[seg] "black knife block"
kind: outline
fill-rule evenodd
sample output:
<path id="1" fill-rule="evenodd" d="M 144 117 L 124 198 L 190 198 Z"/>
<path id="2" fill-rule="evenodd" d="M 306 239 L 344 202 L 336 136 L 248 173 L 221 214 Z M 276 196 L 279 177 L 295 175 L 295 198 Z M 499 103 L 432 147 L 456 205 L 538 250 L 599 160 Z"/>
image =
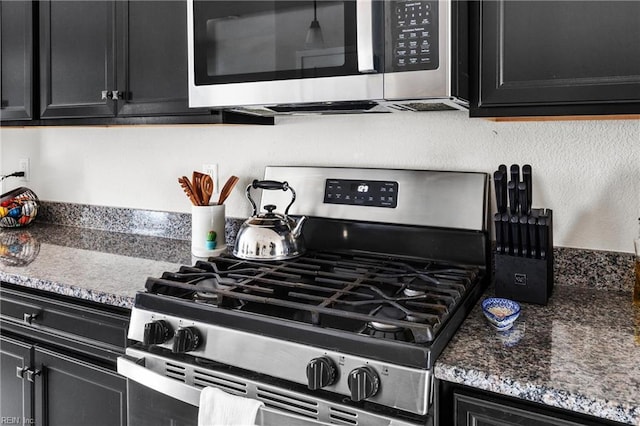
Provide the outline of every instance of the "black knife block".
<path id="1" fill-rule="evenodd" d="M 546 255 L 544 259 L 516 256 L 517 255 L 495 253 L 495 296 L 522 302 L 546 305 L 553 289 L 554 280 L 553 265 L 553 245 L 551 213 L 549 209 L 549 223 L 547 235 Z"/>

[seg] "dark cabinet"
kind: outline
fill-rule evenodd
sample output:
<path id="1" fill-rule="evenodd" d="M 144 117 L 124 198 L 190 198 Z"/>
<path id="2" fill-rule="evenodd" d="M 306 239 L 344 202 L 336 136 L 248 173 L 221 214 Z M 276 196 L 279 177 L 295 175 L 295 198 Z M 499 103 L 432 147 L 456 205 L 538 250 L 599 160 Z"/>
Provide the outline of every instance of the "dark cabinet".
<path id="1" fill-rule="evenodd" d="M 25 374 L 32 364 L 32 345 L 0 335 L 0 417 L 10 419 L 21 419 L 11 423 L 18 424 L 23 424 L 23 419 L 33 419 L 33 409 L 32 402 L 33 390 L 31 384 L 24 379 Z"/>
<path id="2" fill-rule="evenodd" d="M 103 426 L 126 426 L 126 380 L 108 369 L 47 349 L 36 347 L 34 358 L 35 369 L 38 373 L 35 379 L 35 414 L 39 424 L 49 425 L 82 426 L 86 425 Z"/>
<path id="3" fill-rule="evenodd" d="M 186 34 L 186 4 L 184 0 L 173 1 L 95 1 L 89 2 L 67 1 L 49 1 L 40 3 L 40 56 L 41 118 L 121 117 L 169 115 L 211 115 L 209 110 L 188 108 Z"/>
<path id="4" fill-rule="evenodd" d="M 471 95 L 471 116 L 562 115 L 585 114 L 627 114 L 640 113 L 640 1 L 560 1 L 482 0 L 473 4 L 471 37 L 473 69 L 478 73 Z"/>
<path id="5" fill-rule="evenodd" d="M 116 111 L 116 103 L 107 97 L 118 87 L 116 67 L 116 2 L 98 1 L 85 2 L 71 1 L 45 1 L 40 3 L 40 114 L 41 118 L 86 117 L 105 117 L 114 116 Z"/>
<path id="6" fill-rule="evenodd" d="M 0 120 L 30 120 L 33 116 L 32 92 L 33 88 L 33 4 L 29 1 L 0 1 Z"/>
<path id="7" fill-rule="evenodd" d="M 128 317 L 123 310 L 91 305 L 69 297 L 51 295 L 35 290 L 24 289 L 2 283 L 0 289 L 0 418 L 20 419 L 14 424 L 33 424 L 57 426 L 92 425 L 118 426 L 126 424 L 126 379 L 116 374 L 116 357 L 124 353 Z"/>
<path id="8" fill-rule="evenodd" d="M 485 426 L 508 425 L 533 426 L 622 426 L 619 423 L 579 413 L 530 402 L 443 381 L 439 381 L 437 389 L 436 424 L 440 426 Z"/>

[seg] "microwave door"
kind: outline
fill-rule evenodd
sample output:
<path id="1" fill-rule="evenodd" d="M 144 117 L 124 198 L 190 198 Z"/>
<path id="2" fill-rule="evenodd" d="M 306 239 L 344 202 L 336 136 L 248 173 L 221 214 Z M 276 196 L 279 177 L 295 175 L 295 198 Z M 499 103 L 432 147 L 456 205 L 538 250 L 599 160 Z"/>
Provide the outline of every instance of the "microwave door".
<path id="1" fill-rule="evenodd" d="M 382 75 L 376 68 L 376 53 L 381 42 L 373 38 L 382 13 L 376 14 L 377 2 L 369 0 L 333 1 L 329 0 L 309 1 L 192 1 L 188 3 L 190 106 L 229 106 L 352 100 L 357 99 L 376 99 L 382 97 Z"/>

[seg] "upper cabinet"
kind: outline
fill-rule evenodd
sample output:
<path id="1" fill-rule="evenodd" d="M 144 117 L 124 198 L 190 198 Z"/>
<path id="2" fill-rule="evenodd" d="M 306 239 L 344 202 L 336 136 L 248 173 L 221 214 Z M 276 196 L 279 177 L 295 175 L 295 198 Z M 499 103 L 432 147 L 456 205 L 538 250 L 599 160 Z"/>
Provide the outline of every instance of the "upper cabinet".
<path id="1" fill-rule="evenodd" d="M 116 2 L 45 1 L 40 3 L 40 117 L 46 118 L 89 117 L 104 117 L 115 116 L 117 104 L 108 98 L 118 87 L 116 63 Z"/>
<path id="2" fill-rule="evenodd" d="M 0 1 L 0 96 L 1 100 L 0 111 L 0 120 L 30 120 L 33 115 L 32 90 L 33 84 L 33 20 L 32 3 L 28 1 Z"/>
<path id="3" fill-rule="evenodd" d="M 579 1 L 575 0 L 563 1 L 483 0 L 473 3 L 471 37 L 472 65 L 477 75 L 471 88 L 471 116 L 508 116 L 606 114 L 640 114 L 640 1 Z"/>
<path id="4" fill-rule="evenodd" d="M 210 114 L 206 109 L 188 109 L 186 34 L 186 5 L 184 1 L 95 1 L 89 2 L 67 1 L 40 2 L 40 106 L 41 118 L 116 117 L 199 114 Z"/>

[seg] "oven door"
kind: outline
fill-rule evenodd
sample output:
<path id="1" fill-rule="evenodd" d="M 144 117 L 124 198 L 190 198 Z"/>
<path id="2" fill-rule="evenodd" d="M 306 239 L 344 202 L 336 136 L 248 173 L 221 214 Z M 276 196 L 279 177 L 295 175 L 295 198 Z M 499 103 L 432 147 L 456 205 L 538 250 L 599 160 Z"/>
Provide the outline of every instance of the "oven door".
<path id="1" fill-rule="evenodd" d="M 118 372 L 127 378 L 128 417 L 128 425 L 145 426 L 197 426 L 200 394 L 200 389 L 159 374 L 141 365 L 145 359 L 133 359 L 129 357 L 120 357 L 117 361 Z M 283 412 L 267 407 L 262 407 L 257 414 L 256 425 L 261 426 L 313 426 L 330 424 Z"/>
<path id="2" fill-rule="evenodd" d="M 383 43 L 383 2 L 368 0 L 353 0 L 291 1 L 281 0 L 213 1 L 189 0 L 187 10 L 189 70 L 189 98 L 191 107 L 213 107 L 382 99 L 383 93 L 380 53 Z"/>

